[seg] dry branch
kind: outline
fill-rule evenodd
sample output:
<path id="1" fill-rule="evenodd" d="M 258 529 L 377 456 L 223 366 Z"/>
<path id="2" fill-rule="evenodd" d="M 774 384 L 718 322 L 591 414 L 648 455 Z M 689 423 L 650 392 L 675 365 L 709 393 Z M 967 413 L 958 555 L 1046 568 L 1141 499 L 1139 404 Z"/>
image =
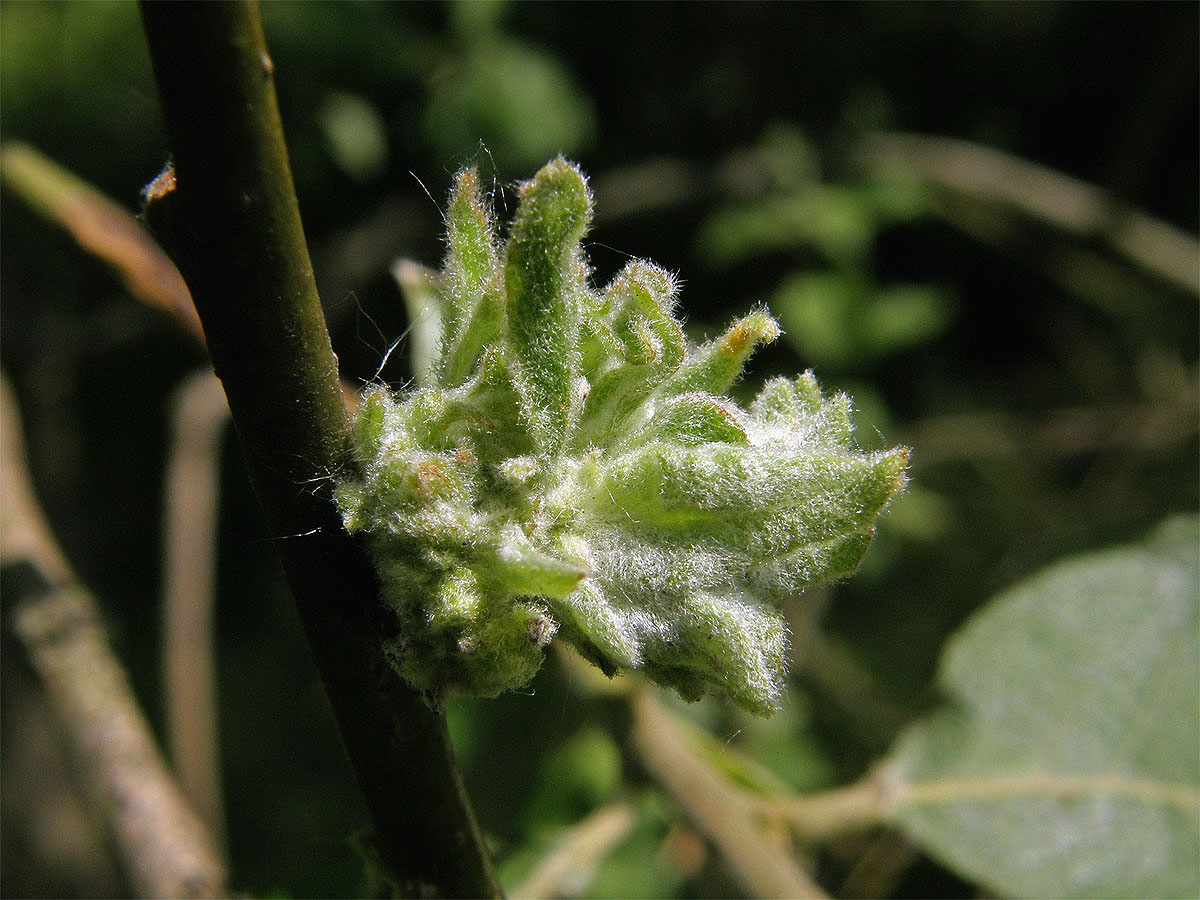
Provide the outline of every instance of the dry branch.
<path id="1" fill-rule="evenodd" d="M 83 783 L 111 829 L 129 877 L 141 897 L 215 897 L 225 895 L 224 874 L 211 839 L 169 775 L 123 669 L 109 645 L 95 600 L 75 576 L 53 537 L 37 503 L 27 473 L 19 418 L 11 390 L 6 381 L 0 383 L 0 431 L 3 437 L 3 491 L 0 556 L 5 564 L 25 563 L 38 588 L 18 602 L 13 613 L 14 628 L 38 674 L 72 748 Z"/>
<path id="2" fill-rule="evenodd" d="M 735 877 L 750 895 L 760 897 L 822 898 L 827 895 L 794 861 L 790 852 L 772 845 L 757 822 L 755 813 L 745 794 L 732 786 L 690 748 L 671 716 L 648 690 L 642 688 L 630 697 L 633 716 L 632 739 L 646 769 L 682 808 L 698 829 L 717 846 Z"/>

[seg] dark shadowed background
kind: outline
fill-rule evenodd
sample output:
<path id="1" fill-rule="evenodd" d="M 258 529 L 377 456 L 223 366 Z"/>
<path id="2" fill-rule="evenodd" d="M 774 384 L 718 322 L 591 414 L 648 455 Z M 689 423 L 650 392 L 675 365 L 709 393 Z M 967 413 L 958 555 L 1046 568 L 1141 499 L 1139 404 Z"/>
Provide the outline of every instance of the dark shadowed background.
<path id="1" fill-rule="evenodd" d="M 344 378 L 368 380 L 408 321 L 389 267 L 398 256 L 437 265 L 442 252 L 439 209 L 456 168 L 477 163 L 502 219 L 512 208 L 512 186 L 561 151 L 591 174 L 597 209 L 588 247 L 599 283 L 635 254 L 681 273 L 687 325 L 697 339 L 766 301 L 788 334 L 756 359 L 747 394 L 768 374 L 814 369 L 823 385 L 855 396 L 863 444 L 913 446 L 912 488 L 885 518 L 863 568 L 851 580 L 794 602 L 795 674 L 780 715 L 756 722 L 711 697 L 685 713 L 802 791 L 845 782 L 861 774 L 903 725 L 937 700 L 930 683 L 943 638 L 995 592 L 1057 557 L 1138 537 L 1168 514 L 1197 508 L 1197 273 L 1185 252 L 1198 231 L 1198 5 L 1178 3 L 266 3 L 263 11 L 306 231 Z M 35 484 L 63 548 L 102 603 L 117 648 L 154 725 L 165 722 L 161 684 L 164 486 L 173 392 L 206 358 L 174 320 L 134 300 L 107 268 L 9 191 L 3 193 L 0 356 L 21 403 Z M 234 887 L 262 896 L 349 896 L 365 889 L 354 837 L 366 818 L 231 435 L 221 461 L 216 627 L 223 796 Z M 718 896 L 737 892 L 716 859 L 625 754 L 620 708 L 577 691 L 572 667 L 554 654 L 527 693 L 453 704 L 450 719 L 473 798 L 507 884 L 518 883 L 557 832 L 623 791 L 637 802 L 634 831 L 601 864 L 586 896 Z M 0 3 L 0 103 L 4 141 L 27 142 L 130 209 L 168 156 L 136 5 L 124 2 Z M 6 627 L 3 642 L 3 896 L 119 896 L 128 889 L 67 790 L 30 677 Z M 976 888 L 917 856 L 885 888 L 893 896 L 975 896 Z M 848 884 L 862 848 L 835 844 L 818 863 L 825 884 Z M 1131 220 L 1168 237 L 1132 248 L 1121 237 Z M 410 376 L 402 343 L 381 374 L 398 385 Z"/>

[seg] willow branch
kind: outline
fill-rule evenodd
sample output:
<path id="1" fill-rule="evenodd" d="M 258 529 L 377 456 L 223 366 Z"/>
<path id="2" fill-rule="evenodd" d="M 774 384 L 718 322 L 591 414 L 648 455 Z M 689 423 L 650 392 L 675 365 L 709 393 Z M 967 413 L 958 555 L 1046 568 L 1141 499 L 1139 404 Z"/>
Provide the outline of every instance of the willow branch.
<path id="1" fill-rule="evenodd" d="M 971 142 L 948 138 L 911 134 L 880 134 L 866 140 L 860 151 L 861 161 L 872 168 L 915 172 L 950 191 L 999 203 L 1083 237 L 1098 236 L 1126 259 L 1187 292 L 1197 293 L 1197 271 L 1200 266 L 1200 244 L 1194 236 L 1131 207 L 1125 207 L 1101 189 L 1048 168 Z"/>
<path id="2" fill-rule="evenodd" d="M 930 418 L 913 423 L 906 438 L 922 449 L 919 465 L 931 466 L 955 460 L 1032 456 L 1043 458 L 1067 457 L 1113 447 L 1132 453 L 1154 453 L 1170 450 L 1195 436 L 1200 408 L 1200 394 L 1194 381 L 1178 389 L 1173 396 L 1159 397 L 1150 402 L 1104 406 L 1075 407 L 1050 411 L 1037 418 L 1001 411 L 980 411 Z"/>
<path id="3" fill-rule="evenodd" d="M 636 823 L 636 812 L 628 800 L 620 799 L 597 810 L 567 830 L 559 839 L 554 848 L 539 864 L 530 876 L 514 890 L 514 895 L 525 900 L 537 900 L 579 893 L 590 881 L 598 864 L 627 836 Z"/>
<path id="4" fill-rule="evenodd" d="M 217 684 L 214 641 L 215 586 L 217 570 L 217 530 L 221 439 L 229 414 L 218 381 L 207 371 L 190 376 L 175 392 L 173 400 L 172 433 L 165 493 L 164 597 L 163 602 L 163 667 L 168 753 L 181 786 L 216 838 L 223 844 L 224 827 L 217 712 Z"/>
<path id="5" fill-rule="evenodd" d="M 799 796 L 791 795 L 756 797 L 746 794 L 744 798 L 764 816 L 781 817 L 786 820 L 797 838 L 806 843 L 823 843 L 846 834 L 864 831 L 888 823 L 894 810 L 898 789 L 885 771 L 877 770 L 856 783 L 817 793 Z"/>
<path id="6" fill-rule="evenodd" d="M 203 340 L 200 323 L 185 284 L 174 264 L 131 214 L 94 187 L 24 143 L 9 143 L 0 148 L 0 177 L 6 185 L 41 215 L 56 223 L 69 233 L 83 249 L 108 263 L 117 273 L 134 296 L 169 313 L 195 336 Z"/>
<path id="7" fill-rule="evenodd" d="M 717 846 L 737 880 L 752 897 L 824 898 L 828 895 L 794 862 L 790 852 L 772 845 L 757 822 L 755 812 L 745 793 L 734 787 L 691 749 L 671 716 L 648 690 L 642 689 L 631 697 L 633 743 L 648 772 L 683 809 L 699 830 Z"/>
<path id="8" fill-rule="evenodd" d="M 126 871 L 140 897 L 216 897 L 226 895 L 223 870 L 210 838 L 168 772 L 122 668 L 109 645 L 95 601 L 74 574 L 51 533 L 33 493 L 25 465 L 25 454 L 15 402 L 6 381 L 0 381 L 0 432 L 3 436 L 0 557 L 7 566 L 24 565 L 30 591 L 13 610 L 13 624 L 69 741 L 83 783 L 112 832 Z"/>
<path id="9" fill-rule="evenodd" d="M 350 465 L 347 416 L 299 217 L 273 85 L 274 67 L 266 48 L 257 6 L 249 2 L 145 3 L 142 14 L 174 158 L 174 184 L 161 184 L 146 212 L 190 286 L 217 375 L 221 378 L 255 489 L 279 548 L 297 606 L 376 830 L 379 853 L 406 893 L 488 897 L 499 892 L 454 762 L 444 718 L 396 677 L 378 649 L 387 624 L 381 615 L 374 575 L 361 550 L 342 529 L 330 492 L 330 478 Z"/>

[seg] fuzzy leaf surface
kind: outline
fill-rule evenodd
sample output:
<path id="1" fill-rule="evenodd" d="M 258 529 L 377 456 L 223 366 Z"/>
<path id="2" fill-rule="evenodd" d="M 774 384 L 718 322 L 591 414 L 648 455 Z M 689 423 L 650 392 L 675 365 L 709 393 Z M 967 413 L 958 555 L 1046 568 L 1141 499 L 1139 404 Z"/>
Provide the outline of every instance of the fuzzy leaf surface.
<path id="1" fill-rule="evenodd" d="M 336 493 L 347 529 L 362 534 L 379 570 L 385 600 L 402 621 L 391 655 L 402 675 L 434 699 L 454 691 L 489 696 L 521 685 L 537 671 L 546 643 L 557 634 L 610 674 L 634 668 L 691 700 L 714 688 L 756 714 L 775 710 L 786 673 L 787 629 L 776 605 L 793 591 L 850 573 L 866 551 L 878 516 L 906 481 L 907 450 L 865 454 L 854 445 L 846 397 L 824 397 L 811 374 L 771 381 L 748 410 L 724 395 L 757 347 L 779 336 L 779 326 L 765 310 L 751 311 L 710 344 L 689 346 L 675 312 L 677 281 L 652 263 L 632 260 L 603 291 L 590 288 L 581 241 L 591 215 L 591 194 L 578 168 L 558 158 L 522 185 L 508 241 L 502 241 L 470 169 L 456 178 L 447 215 L 449 249 L 441 276 L 429 279 L 442 330 L 431 383 L 399 396 L 379 385 L 366 390 L 357 419 L 359 475 L 340 481 Z"/>
<path id="2" fill-rule="evenodd" d="M 959 632 L 943 658 L 941 681 L 952 705 L 903 735 L 885 768 L 894 786 L 896 824 L 914 840 L 954 868 L 1003 895 L 1074 897 L 1196 897 L 1200 856 L 1200 579 L 1196 570 L 1200 525 L 1194 517 L 1166 522 L 1147 542 L 1061 562 L 1004 593 Z"/>

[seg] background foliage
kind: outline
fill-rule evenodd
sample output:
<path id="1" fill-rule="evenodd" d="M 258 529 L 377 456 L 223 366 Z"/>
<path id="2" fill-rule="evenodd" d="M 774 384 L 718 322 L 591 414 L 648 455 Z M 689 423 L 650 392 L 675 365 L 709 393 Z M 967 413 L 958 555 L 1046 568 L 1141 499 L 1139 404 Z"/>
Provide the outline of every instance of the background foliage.
<path id="1" fill-rule="evenodd" d="M 747 392 L 769 374 L 815 368 L 824 386 L 849 389 L 860 403 L 860 435 L 913 445 L 913 488 L 886 520 L 858 576 L 790 605 L 796 671 L 781 714 L 760 722 L 709 699 L 683 713 L 797 791 L 853 781 L 939 696 L 933 673 L 944 639 L 989 598 L 1055 559 L 1140 538 L 1170 514 L 1197 509 L 1197 293 L 1115 253 L 1100 228 L 1067 229 L 1024 211 L 880 164 L 876 136 L 893 131 L 953 136 L 1010 153 L 1087 182 L 1193 236 L 1197 230 L 1197 7 L 1185 4 L 417 4 L 276 2 L 263 8 L 300 201 L 334 341 L 347 379 L 370 379 L 407 320 L 388 266 L 399 255 L 433 263 L 441 257 L 439 206 L 459 165 L 478 158 L 502 214 L 512 209 L 510 185 L 562 150 L 592 175 L 598 216 L 588 246 L 600 283 L 634 254 L 681 273 L 688 326 L 699 339 L 765 299 L 781 319 L 789 339 L 757 358 Z M 158 669 L 162 477 L 170 391 L 205 358 L 173 322 L 131 300 L 104 266 L 6 192 L 3 201 L 3 361 L 22 401 L 37 486 L 64 548 L 99 597 L 146 708 L 161 721 Z M 364 888 L 351 836 L 365 819 L 236 449 L 224 458 L 217 623 L 224 780 L 234 885 L 256 894 L 353 896 Z M 518 883 L 563 828 L 622 793 L 634 804 L 635 826 L 585 887 L 590 896 L 707 896 L 736 892 L 723 867 L 628 756 L 621 705 L 582 693 L 576 669 L 556 657 L 526 693 L 452 706 L 452 726 L 472 794 L 508 885 Z M 134 4 L 0 4 L 0 98 L 5 139 L 27 141 L 128 206 L 164 161 L 165 141 Z M 54 784 L 28 760 L 38 742 L 18 653 L 4 653 L 4 894 L 121 894 L 111 863 L 66 845 L 78 864 L 48 867 L 36 828 L 64 828 Z M 860 838 L 830 845 L 817 861 L 822 883 L 847 894 L 973 895 L 976 887 L 916 852 L 886 878 L 862 864 L 869 846 Z M 392 354 L 382 375 L 395 383 L 409 377 L 405 353 Z"/>

